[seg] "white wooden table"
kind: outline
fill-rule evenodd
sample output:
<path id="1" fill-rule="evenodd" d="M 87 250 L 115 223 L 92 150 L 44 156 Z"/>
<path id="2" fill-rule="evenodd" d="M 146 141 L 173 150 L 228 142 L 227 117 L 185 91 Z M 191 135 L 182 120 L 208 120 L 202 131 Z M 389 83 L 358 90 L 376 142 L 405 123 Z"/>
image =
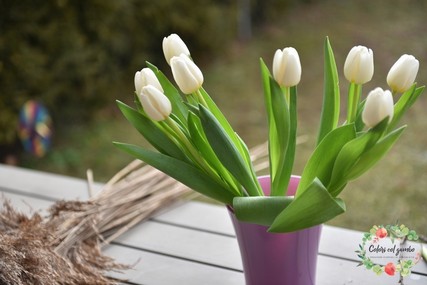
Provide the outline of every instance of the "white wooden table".
<path id="1" fill-rule="evenodd" d="M 118 277 L 129 279 L 128 284 L 178 284 L 192 285 L 244 284 L 244 279 L 238 246 L 232 226 L 225 208 L 219 206 L 198 202 L 188 202 L 138 225 L 105 248 L 104 252 L 113 257 L 120 263 L 135 264 L 134 268 L 121 274 L 112 273 Z M 47 209 L 54 201 L 64 199 L 78 199 L 83 200 L 88 198 L 87 185 L 84 180 L 4 165 L 0 165 L 0 192 L 11 201 L 14 207 L 25 212 Z M 358 261 L 355 251 L 362 238 L 362 233 L 352 230 L 328 226 L 324 226 L 320 245 L 317 274 L 317 285 L 370 284 L 397 284 L 397 278 L 384 275 L 378 276 L 362 267 L 357 267 Z M 421 261 L 414 269 L 412 274 L 405 278 L 405 285 L 427 285 L 427 264 Z M 102 185 L 96 184 L 96 188 L 100 189 Z"/>

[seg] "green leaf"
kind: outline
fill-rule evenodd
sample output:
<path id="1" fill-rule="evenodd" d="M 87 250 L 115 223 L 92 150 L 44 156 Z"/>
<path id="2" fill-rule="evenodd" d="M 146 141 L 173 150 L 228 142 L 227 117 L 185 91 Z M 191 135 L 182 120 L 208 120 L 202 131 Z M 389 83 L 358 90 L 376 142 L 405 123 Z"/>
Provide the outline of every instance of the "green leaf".
<path id="1" fill-rule="evenodd" d="M 289 180 L 291 176 L 292 171 L 295 159 L 296 142 L 297 134 L 297 123 L 298 119 L 297 112 L 297 88 L 298 87 L 294 86 L 290 88 L 289 116 L 290 120 L 289 125 L 290 129 L 289 130 L 290 135 L 289 136 L 288 149 L 287 147 L 286 154 L 284 172 L 286 177 L 288 177 L 288 181 L 286 184 L 285 189 L 289 188 L 288 187 Z"/>
<path id="2" fill-rule="evenodd" d="M 256 196 L 254 197 L 235 197 L 233 200 L 233 206 L 234 212 L 238 220 L 245 222 L 257 224 L 266 226 L 270 226 L 279 213 L 283 211 L 293 200 L 293 197 L 277 196 Z"/>
<path id="3" fill-rule="evenodd" d="M 160 83 L 164 91 L 164 94 L 168 97 L 171 102 L 172 106 L 172 112 L 178 117 L 180 122 L 186 122 L 188 110 L 184 103 L 184 102 L 180 93 L 164 74 L 155 66 L 148 62 L 146 62 L 147 66 L 154 72 Z"/>
<path id="4" fill-rule="evenodd" d="M 280 175 L 281 183 L 280 189 L 288 189 L 288 186 L 291 175 L 292 174 L 295 157 L 296 146 L 297 128 L 297 85 L 289 88 L 290 95 L 289 93 L 289 138 L 284 161 L 284 165 L 282 171 Z M 285 194 L 285 190 L 281 193 Z"/>
<path id="5" fill-rule="evenodd" d="M 280 147 L 277 141 L 278 141 L 275 122 L 274 119 L 272 107 L 272 97 L 271 92 L 270 81 L 271 75 L 269 70 L 262 58 L 260 59 L 261 75 L 263 84 L 264 94 L 264 100 L 266 108 L 267 116 L 268 128 L 268 141 L 269 161 L 269 165 L 271 177 L 272 180 L 276 172 L 276 167 L 278 164 L 279 159 Z"/>
<path id="6" fill-rule="evenodd" d="M 173 178 L 179 181 L 190 188 L 204 195 L 231 206 L 234 195 L 226 188 L 197 168 L 187 163 L 169 156 L 159 153 L 144 149 L 134 145 L 115 142 L 114 144 L 120 149 L 156 168 Z"/>
<path id="7" fill-rule="evenodd" d="M 386 136 L 380 140 L 371 148 L 367 151 L 362 154 L 359 159 L 351 169 L 346 177 L 347 180 L 353 180 L 360 176 L 376 164 L 390 149 L 398 139 L 402 133 L 406 126 L 404 126 L 390 133 Z"/>
<path id="8" fill-rule="evenodd" d="M 324 43 L 324 89 L 322 111 L 321 116 L 321 120 L 317 142 L 318 145 L 324 137 L 337 126 L 339 118 L 340 99 L 338 74 L 333 52 L 332 48 L 329 41 L 327 36 Z"/>
<path id="9" fill-rule="evenodd" d="M 238 150 L 234 142 L 228 135 L 220 123 L 208 109 L 201 105 L 199 105 L 199 113 L 204 132 L 213 150 L 226 169 L 232 174 L 251 196 L 263 195 L 261 188 L 258 182 L 253 180 L 252 173 L 241 154 Z"/>
<path id="10" fill-rule="evenodd" d="M 160 152 L 167 155 L 174 157 L 181 160 L 187 160 L 186 156 L 176 144 L 154 123 L 148 118 L 143 115 L 134 109 L 123 103 L 119 101 L 117 101 L 118 106 L 121 111 L 127 120 L 134 126 L 137 131 L 143 135 L 146 140 Z"/>
<path id="11" fill-rule="evenodd" d="M 188 126 L 189 130 L 192 140 L 199 152 L 214 170 L 227 182 L 234 191 L 235 195 L 242 195 L 241 190 L 238 185 L 234 179 L 223 165 L 216 155 L 212 148 L 209 144 L 203 130 L 201 123 L 200 118 L 193 113 L 189 111 Z"/>
<path id="12" fill-rule="evenodd" d="M 356 119 L 354 123 L 355 123 L 356 132 L 358 132 L 362 131 L 365 126 L 364 121 L 363 123 L 362 115 L 364 107 L 366 100 L 366 99 L 359 103 L 357 110 Z"/>
<path id="13" fill-rule="evenodd" d="M 298 197 L 278 215 L 268 230 L 270 232 L 290 232 L 314 226 L 325 222 L 345 212 L 345 204 L 341 199 L 332 197 L 327 190 L 318 179 L 315 179 L 311 185 L 307 189 L 307 190 Z"/>
<path id="14" fill-rule="evenodd" d="M 327 188 L 331 194 L 335 197 L 342 191 L 343 187 L 348 181 L 347 176 L 351 169 L 356 163 L 360 157 L 364 153 L 374 146 L 384 133 L 388 125 L 388 117 L 387 117 L 373 128 L 354 139 L 346 143 L 342 148 L 337 157 L 333 167 L 331 179 L 329 183 Z"/>
<path id="15" fill-rule="evenodd" d="M 269 142 L 272 147 L 270 148 L 271 153 L 269 155 L 276 158 L 275 162 L 276 164 L 271 163 L 272 168 L 271 172 L 272 176 L 272 184 L 271 195 L 274 196 L 283 195 L 287 188 L 287 184 L 289 180 L 290 176 L 286 177 L 283 173 L 286 161 L 286 154 L 288 147 L 290 136 L 290 119 L 289 108 L 284 95 L 280 87 L 274 79 L 270 77 L 272 119 L 273 119 L 275 128 L 269 130 L 274 133 L 269 136 Z"/>
<path id="16" fill-rule="evenodd" d="M 355 129 L 353 124 L 349 124 L 335 129 L 325 136 L 325 137 L 322 141 L 316 148 L 309 159 L 302 173 L 296 194 L 297 197 L 302 194 L 315 178 L 318 178 L 324 185 L 328 185 L 331 177 L 332 171 L 336 158 L 344 145 L 356 137 Z"/>
<path id="17" fill-rule="evenodd" d="M 242 157 L 245 157 L 245 147 L 242 146 L 242 143 L 235 133 L 235 132 L 230 124 L 224 115 L 209 95 L 203 88 L 200 88 L 200 91 L 207 105 L 209 110 L 213 115 L 227 134 L 228 136 L 233 142 Z M 245 161 L 249 166 L 250 162 L 251 161 Z"/>
<path id="18" fill-rule="evenodd" d="M 398 123 L 406 111 L 412 106 L 422 93 L 424 91 L 425 87 L 426 86 L 423 86 L 416 88 L 416 84 L 413 84 L 411 88 L 402 94 L 402 95 L 394 107 L 394 114 L 392 119 L 389 125 L 389 130 L 392 130 Z"/>
<path id="19" fill-rule="evenodd" d="M 252 163 L 251 156 L 250 152 L 243 140 L 237 133 L 235 133 L 237 138 L 241 141 L 241 146 L 243 149 L 243 153 L 245 160 L 249 162 L 248 165 L 248 169 L 251 173 L 253 182 L 254 184 L 258 185 L 258 177 L 255 171 L 255 169 Z"/>

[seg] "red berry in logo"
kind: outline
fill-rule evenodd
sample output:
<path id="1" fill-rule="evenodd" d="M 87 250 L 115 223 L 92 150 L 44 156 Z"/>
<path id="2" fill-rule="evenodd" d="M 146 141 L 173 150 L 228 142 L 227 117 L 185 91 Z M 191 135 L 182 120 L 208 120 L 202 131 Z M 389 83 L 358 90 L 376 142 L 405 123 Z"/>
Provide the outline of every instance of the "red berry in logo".
<path id="1" fill-rule="evenodd" d="M 387 230 L 384 228 L 378 228 L 376 232 L 376 237 L 380 238 L 384 238 L 387 237 Z"/>
<path id="2" fill-rule="evenodd" d="M 387 264 L 386 265 L 384 268 L 385 273 L 391 276 L 394 276 L 396 269 L 395 265 L 391 262 Z"/>

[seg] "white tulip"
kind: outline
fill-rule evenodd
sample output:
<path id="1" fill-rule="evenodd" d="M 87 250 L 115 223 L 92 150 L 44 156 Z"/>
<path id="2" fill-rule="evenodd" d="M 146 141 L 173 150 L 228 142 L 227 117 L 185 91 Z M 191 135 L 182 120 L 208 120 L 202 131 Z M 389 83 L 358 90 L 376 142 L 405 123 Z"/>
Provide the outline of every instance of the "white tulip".
<path id="1" fill-rule="evenodd" d="M 375 126 L 380 122 L 387 117 L 389 118 L 389 123 L 392 118 L 394 111 L 394 105 L 392 93 L 388 90 L 384 90 L 378 87 L 370 92 L 367 97 L 362 115 L 362 119 L 365 125 L 371 128 Z"/>
<path id="2" fill-rule="evenodd" d="M 372 50 L 364 46 L 354 46 L 350 51 L 345 61 L 344 68 L 344 74 L 347 80 L 353 83 L 359 84 L 363 84 L 368 82 L 372 79 L 374 71 L 374 63 L 373 54 Z"/>
<path id="3" fill-rule="evenodd" d="M 151 85 L 147 85 L 142 88 L 140 95 L 140 101 L 143 108 L 148 117 L 155 121 L 162 121 L 166 119 L 170 115 L 172 108 L 170 100 L 160 90 L 155 87 Z"/>
<path id="4" fill-rule="evenodd" d="M 141 91 L 144 86 L 151 85 L 155 87 L 161 91 L 162 92 L 164 92 L 162 87 L 154 72 L 150 69 L 148 68 L 144 68 L 140 71 L 136 71 L 134 79 L 136 93 L 140 96 Z"/>
<path id="5" fill-rule="evenodd" d="M 189 57 L 190 56 L 190 52 L 188 48 L 182 39 L 176 34 L 172 34 L 167 37 L 164 38 L 162 44 L 163 51 L 165 58 L 169 65 L 171 65 L 170 60 L 175 56 L 179 56 L 182 54 L 184 54 Z"/>
<path id="6" fill-rule="evenodd" d="M 300 59 L 298 53 L 295 49 L 291 47 L 287 47 L 282 50 L 278 49 L 275 53 L 273 60 L 273 76 L 280 86 L 287 87 L 295 86 L 300 82 L 301 76 L 301 66 Z"/>
<path id="7" fill-rule="evenodd" d="M 413 84 L 417 75 L 419 67 L 419 62 L 414 56 L 405 54 L 399 58 L 391 68 L 387 76 L 387 82 L 391 89 L 396 92 L 404 92 L 410 88 Z"/>
<path id="8" fill-rule="evenodd" d="M 176 56 L 172 57 L 171 62 L 171 67 L 173 76 L 177 84 L 181 91 L 185 94 L 190 94 L 198 90 L 202 85 L 204 80 L 203 75 L 201 71 L 198 67 L 187 55 L 181 54 L 180 56 Z"/>

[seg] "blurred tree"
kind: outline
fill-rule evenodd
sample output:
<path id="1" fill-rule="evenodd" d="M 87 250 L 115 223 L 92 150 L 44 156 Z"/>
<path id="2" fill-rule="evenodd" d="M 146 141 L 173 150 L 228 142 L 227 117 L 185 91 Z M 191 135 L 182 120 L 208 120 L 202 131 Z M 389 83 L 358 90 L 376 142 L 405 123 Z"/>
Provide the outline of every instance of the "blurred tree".
<path id="1" fill-rule="evenodd" d="M 55 0 L 46 1 L 22 0 L 18 1 L 0 0 L 0 146 L 15 141 L 18 110 L 28 99 L 38 99 L 46 105 L 53 116 L 57 132 L 66 129 L 68 124 L 88 120 L 96 110 L 123 94 L 130 94 L 132 87 L 133 73 L 143 65 L 145 60 L 149 59 L 154 63 L 162 62 L 161 39 L 172 31 L 178 33 L 190 45 L 194 55 L 202 55 L 207 58 L 225 47 L 234 33 L 232 11 L 227 1 L 218 2 L 211 0 L 187 1 L 164 0 L 160 1 L 142 0 L 117 1 L 113 0 Z"/>

